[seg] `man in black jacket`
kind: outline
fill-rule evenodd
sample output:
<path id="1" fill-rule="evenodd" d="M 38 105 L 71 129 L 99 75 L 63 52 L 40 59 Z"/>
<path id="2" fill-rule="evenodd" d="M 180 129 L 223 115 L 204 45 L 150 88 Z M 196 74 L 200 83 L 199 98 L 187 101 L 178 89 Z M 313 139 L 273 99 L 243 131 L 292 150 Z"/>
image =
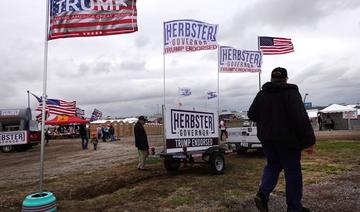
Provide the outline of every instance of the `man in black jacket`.
<path id="1" fill-rule="evenodd" d="M 300 94 L 296 85 L 287 83 L 287 69 L 279 67 L 273 70 L 271 74 L 271 82 L 267 82 L 262 86 L 262 90 L 258 93 L 248 111 L 248 117 L 253 121 L 257 123 L 257 135 L 262 144 L 267 161 L 262 178 L 258 193 L 255 197 L 255 201 L 257 208 L 261 211 L 268 211 L 268 200 L 270 194 L 276 186 L 278 179 L 279 173 L 284 170 L 286 185 L 286 193 L 287 211 L 308 211 L 310 210 L 302 206 L 301 202 L 303 184 L 302 186 L 301 159 L 301 151 L 304 150 L 310 154 L 314 152 L 315 136 Z"/>
<path id="2" fill-rule="evenodd" d="M 138 168 L 140 170 L 144 170 L 145 161 L 147 157 L 149 154 L 149 147 L 148 142 L 147 135 L 144 128 L 145 119 L 143 115 L 138 118 L 138 122 L 135 124 L 134 129 L 135 140 L 135 144 L 138 150 L 139 159 Z"/>
<path id="3" fill-rule="evenodd" d="M 82 149 L 84 150 L 88 149 L 88 134 L 87 129 L 85 124 L 81 124 L 79 127 L 79 133 L 82 140 Z"/>

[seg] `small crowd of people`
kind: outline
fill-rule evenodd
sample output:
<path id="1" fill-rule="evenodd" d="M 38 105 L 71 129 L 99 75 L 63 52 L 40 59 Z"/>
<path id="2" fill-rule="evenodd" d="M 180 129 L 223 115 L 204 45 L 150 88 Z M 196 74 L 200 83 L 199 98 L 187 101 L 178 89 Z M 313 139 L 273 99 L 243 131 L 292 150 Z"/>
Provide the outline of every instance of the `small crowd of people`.
<path id="1" fill-rule="evenodd" d="M 323 119 L 321 114 L 319 112 L 318 115 L 317 120 L 318 118 L 319 131 L 326 130 L 334 130 L 335 128 L 335 121 L 329 116 L 331 115 L 327 115 L 325 119 Z"/>
<path id="2" fill-rule="evenodd" d="M 102 139 L 103 142 L 107 142 L 108 138 L 111 141 L 115 141 L 115 130 L 113 126 L 114 125 L 109 125 L 105 126 L 98 126 L 96 130 L 96 135 L 98 140 Z"/>
<path id="3" fill-rule="evenodd" d="M 107 126 L 97 127 L 96 132 L 96 134 L 94 134 L 90 135 L 91 143 L 93 144 L 94 150 L 97 150 L 97 146 L 100 139 L 102 139 L 103 142 L 107 142 L 108 138 L 112 142 L 116 140 L 115 137 L 115 130 L 113 126 L 111 125 Z M 81 125 L 80 126 L 79 133 L 82 140 L 82 148 L 83 150 L 87 150 L 88 148 L 88 141 L 89 143 L 88 136 L 88 131 L 85 124 Z"/>

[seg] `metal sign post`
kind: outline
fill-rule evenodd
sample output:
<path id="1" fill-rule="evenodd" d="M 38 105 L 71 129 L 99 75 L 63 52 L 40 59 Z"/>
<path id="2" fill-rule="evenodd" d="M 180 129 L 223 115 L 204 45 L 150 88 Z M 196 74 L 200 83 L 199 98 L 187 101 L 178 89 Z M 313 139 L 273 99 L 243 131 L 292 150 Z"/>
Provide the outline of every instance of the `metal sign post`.
<path id="1" fill-rule="evenodd" d="M 47 71 L 48 51 L 48 39 L 49 19 L 49 2 L 50 1 L 46 0 L 46 6 L 45 29 L 44 56 L 44 62 L 43 81 L 43 85 L 42 106 L 42 113 L 41 134 L 41 143 L 40 164 L 40 179 L 39 192 L 42 193 L 43 191 L 43 183 L 44 163 L 44 146 L 45 126 L 45 121 L 46 117 L 45 112 L 47 97 L 46 91 L 47 83 Z"/>

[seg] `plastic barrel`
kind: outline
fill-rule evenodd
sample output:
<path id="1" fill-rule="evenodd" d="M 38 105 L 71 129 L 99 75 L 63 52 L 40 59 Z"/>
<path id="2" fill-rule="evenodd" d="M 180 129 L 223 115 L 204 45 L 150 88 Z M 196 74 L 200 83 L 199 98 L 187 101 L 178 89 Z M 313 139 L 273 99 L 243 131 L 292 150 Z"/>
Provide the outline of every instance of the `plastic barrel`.
<path id="1" fill-rule="evenodd" d="M 25 212 L 51 212 L 55 212 L 56 210 L 56 199 L 52 192 L 43 192 L 41 193 L 36 193 L 28 195 L 23 202 L 22 207 L 22 211 Z"/>

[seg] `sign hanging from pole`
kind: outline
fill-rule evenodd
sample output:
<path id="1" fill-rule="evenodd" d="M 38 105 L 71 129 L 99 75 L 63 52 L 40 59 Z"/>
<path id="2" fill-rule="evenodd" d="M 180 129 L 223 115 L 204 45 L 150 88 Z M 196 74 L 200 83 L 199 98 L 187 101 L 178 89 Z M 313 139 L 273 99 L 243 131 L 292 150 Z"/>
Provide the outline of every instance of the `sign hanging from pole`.
<path id="1" fill-rule="evenodd" d="M 220 46 L 219 53 L 219 72 L 224 73 L 230 73 L 253 72 L 261 72 L 262 59 L 262 55 L 261 51 L 257 51 L 241 50 L 226 46 Z"/>
<path id="2" fill-rule="evenodd" d="M 76 0 L 72 1 L 66 0 L 50 0 L 50 26 L 48 40 L 56 39 L 60 38 L 77 37 L 102 36 L 109 35 L 129 33 L 137 31 L 137 17 L 136 0 Z"/>
<path id="3" fill-rule="evenodd" d="M 172 21 L 164 22 L 164 54 L 174 53 L 179 52 L 191 52 L 205 50 L 212 50 L 217 49 L 217 37 L 218 25 L 203 22 L 194 20 L 174 20 Z"/>

